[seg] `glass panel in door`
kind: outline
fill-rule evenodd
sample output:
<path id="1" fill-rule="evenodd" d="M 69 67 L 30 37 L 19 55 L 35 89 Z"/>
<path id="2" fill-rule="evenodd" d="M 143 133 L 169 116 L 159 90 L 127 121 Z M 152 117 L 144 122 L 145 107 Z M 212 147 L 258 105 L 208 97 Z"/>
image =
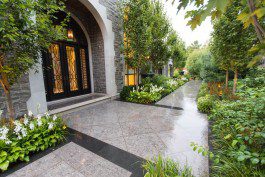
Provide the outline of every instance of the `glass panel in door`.
<path id="1" fill-rule="evenodd" d="M 68 66 L 69 80 L 70 87 L 70 91 L 77 91 L 78 89 L 78 85 L 77 70 L 76 61 L 75 48 L 70 46 L 66 46 L 66 53 Z"/>
<path id="2" fill-rule="evenodd" d="M 52 44 L 49 49 L 49 50 L 51 57 L 52 61 L 53 75 L 53 90 L 52 88 L 53 94 L 57 94 L 62 93 L 64 92 L 63 85 L 62 73 L 60 57 L 60 48 L 58 44 Z"/>
<path id="3" fill-rule="evenodd" d="M 87 67 L 86 54 L 85 49 L 80 49 L 80 56 L 81 64 L 82 80 L 82 86 L 84 90 L 87 89 L 88 89 L 88 80 L 87 71 Z"/>

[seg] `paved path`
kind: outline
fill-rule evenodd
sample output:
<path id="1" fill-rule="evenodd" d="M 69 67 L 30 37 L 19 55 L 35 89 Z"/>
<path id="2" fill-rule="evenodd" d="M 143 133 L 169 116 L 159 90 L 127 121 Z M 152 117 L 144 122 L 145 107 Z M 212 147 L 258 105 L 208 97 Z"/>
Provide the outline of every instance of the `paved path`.
<path id="1" fill-rule="evenodd" d="M 75 139 L 58 149 L 39 159 L 10 175 L 15 177 L 30 176 L 71 176 L 75 177 L 92 176 L 102 177 L 106 176 L 111 177 L 116 177 L 139 176 L 139 168 L 133 166 L 134 161 L 138 160 L 149 159 L 160 154 L 166 157 L 170 157 L 178 161 L 182 164 L 187 163 L 192 166 L 195 176 L 208 176 L 208 160 L 195 152 L 189 147 L 190 142 L 196 142 L 201 145 L 208 146 L 208 123 L 205 115 L 197 111 L 195 99 L 200 85 L 200 81 L 191 81 L 163 99 L 156 104 L 183 108 L 183 110 L 179 110 L 156 106 L 144 105 L 129 103 L 118 101 L 111 101 L 91 106 L 83 107 L 72 111 L 63 115 L 63 116 L 69 127 L 81 133 L 74 135 Z M 123 164 L 128 164 L 128 168 Z"/>

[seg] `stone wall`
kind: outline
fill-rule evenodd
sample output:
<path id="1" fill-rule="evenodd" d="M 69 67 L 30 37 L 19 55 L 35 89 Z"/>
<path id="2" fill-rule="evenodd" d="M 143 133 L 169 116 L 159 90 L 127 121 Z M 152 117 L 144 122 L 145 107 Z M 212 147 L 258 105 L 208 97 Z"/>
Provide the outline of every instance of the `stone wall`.
<path id="1" fill-rule="evenodd" d="M 115 76 L 117 88 L 117 92 L 120 92 L 124 84 L 124 69 L 125 69 L 124 65 L 124 61 L 123 61 L 121 56 L 120 49 L 123 34 L 120 28 L 121 24 L 121 19 L 119 19 L 118 9 L 117 4 L 118 0 L 99 0 L 100 4 L 104 5 L 107 9 L 108 19 L 112 21 L 113 31 L 115 35 L 114 47 L 115 53 L 115 68 L 116 66 Z"/>
<path id="2" fill-rule="evenodd" d="M 30 97 L 30 89 L 28 75 L 25 75 L 25 76 L 21 78 L 19 82 L 12 87 L 11 94 L 13 101 L 15 112 L 16 117 L 18 117 L 24 115 L 26 112 L 27 114 L 27 103 L 26 103 Z M 6 101 L 3 89 L 0 86 L 0 94 L 1 92 L 0 99 L 0 110 L 3 110 L 4 112 L 2 117 L 3 117 L 7 116 Z"/>

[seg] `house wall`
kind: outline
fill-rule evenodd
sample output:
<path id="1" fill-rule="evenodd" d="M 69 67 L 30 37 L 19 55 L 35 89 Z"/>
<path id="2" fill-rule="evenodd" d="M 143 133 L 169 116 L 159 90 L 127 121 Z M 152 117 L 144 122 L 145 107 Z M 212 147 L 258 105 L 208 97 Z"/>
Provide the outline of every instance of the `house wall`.
<path id="1" fill-rule="evenodd" d="M 117 4 L 118 0 L 99 0 L 99 3 L 103 5 L 107 8 L 107 18 L 112 21 L 112 30 L 114 33 L 114 41 L 115 59 L 114 57 L 116 71 L 115 72 L 115 77 L 117 88 L 117 92 L 120 92 L 122 89 L 124 85 L 124 84 L 125 64 L 123 59 L 122 59 L 120 50 L 122 39 L 123 41 L 123 34 L 120 27 L 121 27 L 121 22 L 122 22 L 119 16 Z"/>
<path id="2" fill-rule="evenodd" d="M 119 29 L 119 18 L 116 4 L 117 0 L 67 0 L 68 9 L 74 16 L 78 18 L 86 30 L 89 37 L 89 41 L 91 45 L 91 61 L 93 65 L 93 78 L 94 92 L 105 93 L 111 96 L 115 96 L 123 87 L 124 63 L 120 56 L 120 46 L 122 34 Z M 40 104 L 39 114 L 47 111 L 47 103 L 44 84 L 43 74 L 41 65 L 39 65 L 39 72 L 30 71 L 29 74 L 24 76 L 19 83 L 14 85 L 12 88 L 12 96 L 16 112 L 16 116 L 21 116 L 29 110 L 33 111 L 34 114 L 37 114 L 37 105 Z M 0 87 L 0 109 L 4 109 L 4 114 L 6 114 L 5 98 L 4 97 L 3 91 Z"/>
<path id="3" fill-rule="evenodd" d="M 16 110 L 15 114 L 16 116 L 20 116 L 24 115 L 25 112 L 27 112 L 27 106 L 25 102 L 30 98 L 30 91 L 29 87 L 30 87 L 28 76 L 29 75 L 26 75 L 22 77 L 18 83 L 12 86 L 11 93 L 12 101 L 13 99 L 14 109 Z M 1 92 L 0 99 L 0 110 L 2 110 L 4 111 L 2 117 L 6 117 L 7 116 L 7 112 L 6 101 L 3 89 L 0 86 L 0 94 Z"/>

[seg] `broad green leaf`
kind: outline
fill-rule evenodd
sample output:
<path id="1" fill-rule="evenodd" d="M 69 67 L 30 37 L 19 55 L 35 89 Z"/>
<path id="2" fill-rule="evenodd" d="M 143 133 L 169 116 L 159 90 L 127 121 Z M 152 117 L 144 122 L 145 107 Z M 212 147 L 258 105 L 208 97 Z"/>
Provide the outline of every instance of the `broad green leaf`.
<path id="1" fill-rule="evenodd" d="M 9 161 L 7 160 L 1 163 L 0 164 L 0 168 L 2 171 L 6 171 L 9 165 Z"/>

